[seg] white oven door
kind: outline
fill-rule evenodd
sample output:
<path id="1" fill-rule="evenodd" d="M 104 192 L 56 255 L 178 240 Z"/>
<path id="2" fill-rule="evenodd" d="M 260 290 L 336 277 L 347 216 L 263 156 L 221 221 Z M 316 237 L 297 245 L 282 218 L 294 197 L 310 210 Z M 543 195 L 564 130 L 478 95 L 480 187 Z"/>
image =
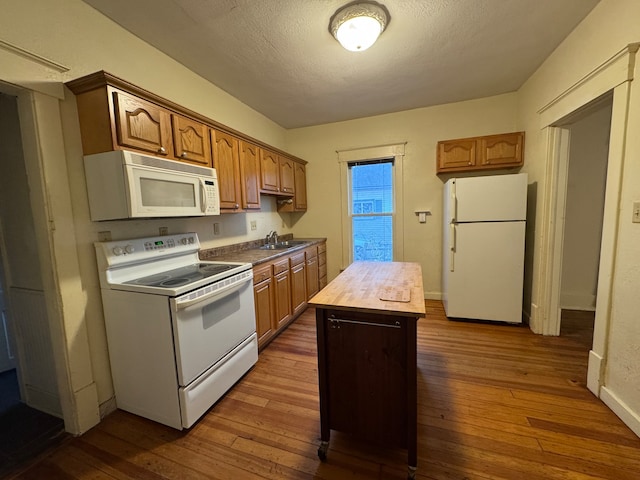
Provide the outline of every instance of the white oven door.
<path id="1" fill-rule="evenodd" d="M 232 277 L 241 281 L 224 280 L 178 297 L 171 299 L 172 319 L 179 386 L 186 386 L 238 345 L 256 331 L 252 275 L 250 270 Z"/>

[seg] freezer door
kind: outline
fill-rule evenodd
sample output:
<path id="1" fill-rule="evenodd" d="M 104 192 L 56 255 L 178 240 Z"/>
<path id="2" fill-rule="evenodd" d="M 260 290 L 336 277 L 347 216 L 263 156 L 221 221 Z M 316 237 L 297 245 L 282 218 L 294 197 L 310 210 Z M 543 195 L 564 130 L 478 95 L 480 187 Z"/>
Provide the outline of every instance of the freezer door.
<path id="1" fill-rule="evenodd" d="M 525 228 L 525 222 L 497 222 L 495 223 L 472 223 L 455 225 L 454 250 L 451 262 L 445 268 L 443 286 L 447 289 L 443 292 L 445 311 L 448 317 L 501 321 L 515 323 L 522 323 L 522 310 Z"/>
<path id="2" fill-rule="evenodd" d="M 481 177 L 455 178 L 455 199 L 452 203 L 456 209 L 455 218 L 457 222 L 506 221 L 526 220 L 527 182 L 527 174 L 522 174 L 485 176 Z"/>

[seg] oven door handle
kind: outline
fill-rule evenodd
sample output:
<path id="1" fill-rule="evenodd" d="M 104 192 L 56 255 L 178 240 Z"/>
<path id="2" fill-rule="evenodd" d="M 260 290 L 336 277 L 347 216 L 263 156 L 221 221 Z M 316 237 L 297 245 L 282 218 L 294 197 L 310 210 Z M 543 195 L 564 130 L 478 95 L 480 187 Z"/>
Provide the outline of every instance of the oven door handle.
<path id="1" fill-rule="evenodd" d="M 233 284 L 211 292 L 196 298 L 182 301 L 178 300 L 175 302 L 177 310 L 183 310 L 192 306 L 199 303 L 210 300 L 216 297 L 219 297 L 233 293 L 243 287 L 245 283 L 250 282 L 252 278 L 250 277 L 238 283 Z"/>

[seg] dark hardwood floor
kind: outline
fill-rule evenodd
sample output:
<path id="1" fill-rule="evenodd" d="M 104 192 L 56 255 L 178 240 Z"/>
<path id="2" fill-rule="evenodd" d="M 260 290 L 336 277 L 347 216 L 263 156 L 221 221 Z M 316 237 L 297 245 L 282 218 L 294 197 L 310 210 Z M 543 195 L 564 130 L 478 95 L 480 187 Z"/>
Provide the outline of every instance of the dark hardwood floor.
<path id="1" fill-rule="evenodd" d="M 585 388 L 588 347 L 572 334 L 555 337 L 536 336 L 524 327 L 447 320 L 440 303 L 427 301 L 427 318 L 418 322 L 418 479 L 476 479 L 577 480 L 598 479 L 635 480 L 640 478 L 640 440 L 609 409 Z M 69 439 L 45 458 L 23 468 L 13 478 L 30 479 L 406 479 L 406 451 L 379 449 L 333 431 L 326 464 L 319 461 L 316 453 L 319 442 L 319 421 L 314 309 L 309 309 L 261 353 L 258 364 L 189 431 L 180 432 L 118 410 L 82 437 Z"/>

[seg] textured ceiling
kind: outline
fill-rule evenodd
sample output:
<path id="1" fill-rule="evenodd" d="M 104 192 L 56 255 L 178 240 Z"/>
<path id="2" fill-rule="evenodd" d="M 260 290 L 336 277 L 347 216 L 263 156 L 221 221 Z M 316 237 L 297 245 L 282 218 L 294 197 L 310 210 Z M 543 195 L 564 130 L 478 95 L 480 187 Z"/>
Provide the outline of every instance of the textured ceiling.
<path id="1" fill-rule="evenodd" d="M 348 52 L 328 33 L 329 18 L 349 0 L 83 0 L 125 28 L 285 128 L 308 126 L 506 93 L 517 90 L 523 83 L 596 4 L 599 0 L 386 0 L 382 2 L 391 14 L 391 21 L 377 43 L 365 52 Z"/>

